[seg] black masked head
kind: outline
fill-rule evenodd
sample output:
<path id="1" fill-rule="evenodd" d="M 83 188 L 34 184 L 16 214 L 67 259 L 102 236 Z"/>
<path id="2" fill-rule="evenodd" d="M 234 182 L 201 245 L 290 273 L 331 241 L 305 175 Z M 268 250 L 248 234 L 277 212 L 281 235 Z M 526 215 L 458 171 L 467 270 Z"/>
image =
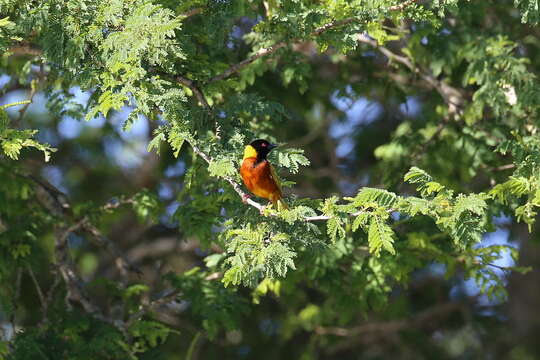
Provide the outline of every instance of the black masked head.
<path id="1" fill-rule="evenodd" d="M 266 159 L 266 157 L 270 151 L 276 147 L 278 146 L 276 145 L 271 143 L 266 140 L 262 139 L 253 140 L 250 144 L 251 147 L 254 148 L 257 153 L 257 158 L 262 159 Z"/>

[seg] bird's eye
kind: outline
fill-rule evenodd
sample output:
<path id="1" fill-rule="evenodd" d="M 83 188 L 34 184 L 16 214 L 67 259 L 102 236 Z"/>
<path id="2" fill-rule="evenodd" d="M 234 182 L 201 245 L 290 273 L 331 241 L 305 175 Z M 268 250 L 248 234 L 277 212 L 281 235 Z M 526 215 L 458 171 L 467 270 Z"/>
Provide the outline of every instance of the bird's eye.
<path id="1" fill-rule="evenodd" d="M 262 143 L 261 145 L 262 147 L 266 147 L 268 145 L 266 143 Z"/>

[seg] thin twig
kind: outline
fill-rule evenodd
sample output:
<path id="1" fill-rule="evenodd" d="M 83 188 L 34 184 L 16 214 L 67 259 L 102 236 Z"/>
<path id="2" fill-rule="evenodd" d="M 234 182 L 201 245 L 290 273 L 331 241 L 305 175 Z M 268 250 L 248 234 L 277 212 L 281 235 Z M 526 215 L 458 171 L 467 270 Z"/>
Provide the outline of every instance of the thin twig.
<path id="1" fill-rule="evenodd" d="M 108 239 L 103 235 L 99 229 L 90 223 L 86 216 L 84 219 L 83 229 L 87 231 L 90 235 L 91 234 L 97 245 L 107 248 L 111 251 L 116 258 L 115 261 L 120 273 L 124 279 L 124 283 L 127 283 L 128 272 L 132 272 L 138 275 L 142 275 L 142 271 L 131 262 L 118 248 L 115 243 Z"/>
<path id="2" fill-rule="evenodd" d="M 447 117 L 446 117 L 441 120 L 434 133 L 429 139 L 422 144 L 420 144 L 420 146 L 418 150 L 414 152 L 411 156 L 412 159 L 415 159 L 425 153 L 429 145 L 433 142 L 438 139 L 443 130 L 449 122 Z"/>
<path id="3" fill-rule="evenodd" d="M 42 306 L 43 312 L 45 314 L 47 310 L 47 303 L 44 295 L 32 269 L 30 265 L 27 264 L 26 267 L 27 271 L 29 274 L 33 282 L 35 287 Z"/>
<path id="4" fill-rule="evenodd" d="M 143 273 L 133 264 L 129 260 L 117 247 L 113 242 L 102 235 L 98 228 L 91 223 L 89 217 L 85 216 L 83 218 L 76 220 L 72 228 L 68 228 L 64 234 L 66 236 L 75 231 L 82 230 L 91 235 L 91 239 L 99 246 L 109 249 L 117 258 L 116 262 L 120 267 L 120 272 L 125 274 L 127 270 L 140 275 Z M 72 207 L 69 202 L 67 196 L 51 184 L 33 175 L 20 175 L 23 177 L 31 180 L 47 193 L 53 200 L 55 206 L 65 217 L 72 218 L 73 216 L 71 211 Z M 109 202 L 101 207 L 101 211 L 108 211 L 119 208 L 121 206 L 133 203 L 133 200 L 128 198 L 113 202 Z M 43 205 L 49 208 L 50 206 Z"/>
<path id="5" fill-rule="evenodd" d="M 243 191 L 241 187 L 233 178 L 229 177 L 224 177 L 225 180 L 230 184 L 240 197 L 242 199 L 246 199 L 245 202 L 250 205 L 256 208 L 260 211 L 264 210 L 264 206 L 256 202 L 249 198 L 247 194 Z M 209 164 L 212 161 L 210 157 L 199 149 L 193 142 L 189 142 L 194 152 L 198 155 Z"/>
<path id="6" fill-rule="evenodd" d="M 203 8 L 195 8 L 186 12 L 181 15 L 183 18 L 184 19 L 188 18 L 195 15 L 200 14 L 203 10 Z"/>
<path id="7" fill-rule="evenodd" d="M 389 7 L 388 10 L 393 11 L 400 11 L 407 7 L 408 6 L 416 2 L 418 0 L 408 0 L 399 4 Z"/>
<path id="8" fill-rule="evenodd" d="M 195 83 L 194 81 L 182 76 L 178 75 L 177 74 L 176 79 L 176 80 L 183 85 L 189 88 L 194 94 L 197 98 L 198 100 L 205 110 L 211 114 L 212 110 L 203 93 L 202 92 Z"/>
<path id="9" fill-rule="evenodd" d="M 45 308 L 47 311 L 49 307 L 53 300 L 54 293 L 61 282 L 61 278 L 55 271 L 54 281 L 52 285 L 48 290 L 45 302 Z M 47 317 L 47 312 L 45 311 L 42 322 L 46 322 L 48 318 Z"/>
<path id="10" fill-rule="evenodd" d="M 12 307 L 13 305 L 13 309 L 9 319 L 12 329 L 14 335 L 16 331 L 16 312 L 18 308 L 18 300 L 20 296 L 21 286 L 22 273 L 22 269 L 20 266 L 17 271 L 17 273 L 15 281 L 15 295 L 12 301 L 13 302 Z"/>
<path id="11" fill-rule="evenodd" d="M 181 291 L 177 289 L 172 290 L 163 292 L 163 295 L 153 300 L 148 304 L 141 305 L 141 309 L 135 313 L 129 316 L 129 318 L 124 325 L 128 328 L 137 320 L 148 313 L 149 313 L 161 306 L 164 306 L 169 303 L 175 300 Z"/>
<path id="12" fill-rule="evenodd" d="M 78 277 L 69 258 L 67 246 L 67 240 L 70 234 L 83 226 L 83 221 L 79 221 L 63 231 L 57 238 L 55 249 L 56 259 L 56 265 L 66 285 L 67 294 L 66 300 L 73 300 L 79 302 L 88 313 L 97 314 L 99 313 L 99 309 L 88 299 L 81 286 L 82 281 Z M 68 301 L 66 305 L 70 305 Z"/>
<path id="13" fill-rule="evenodd" d="M 207 83 L 210 83 L 223 80 L 223 79 L 227 78 L 233 74 L 238 72 L 242 69 L 256 60 L 263 57 L 271 54 L 282 48 L 286 47 L 288 43 L 284 41 L 275 44 L 267 48 L 260 49 L 257 53 L 238 63 L 233 65 L 226 70 L 224 72 L 213 77 L 208 80 Z"/>
<path id="14" fill-rule="evenodd" d="M 21 123 L 24 116 L 27 110 L 32 102 L 34 97 L 36 93 L 36 86 L 32 81 L 29 99 L 28 100 L 19 111 L 19 115 L 15 121 L 14 119 L 14 123 L 17 127 Z"/>
<path id="15" fill-rule="evenodd" d="M 215 132 L 216 137 L 218 138 L 222 137 L 220 135 L 221 129 L 217 117 L 214 116 L 212 109 L 205 97 L 202 91 L 196 84 L 194 81 L 182 76 L 176 76 L 176 80 L 183 85 L 189 88 L 194 94 L 207 113 L 210 118 L 213 118 L 214 122 Z"/>
<path id="16" fill-rule="evenodd" d="M 507 164 L 505 165 L 504 165 L 492 168 L 491 171 L 501 171 L 513 169 L 517 166 L 514 164 Z"/>

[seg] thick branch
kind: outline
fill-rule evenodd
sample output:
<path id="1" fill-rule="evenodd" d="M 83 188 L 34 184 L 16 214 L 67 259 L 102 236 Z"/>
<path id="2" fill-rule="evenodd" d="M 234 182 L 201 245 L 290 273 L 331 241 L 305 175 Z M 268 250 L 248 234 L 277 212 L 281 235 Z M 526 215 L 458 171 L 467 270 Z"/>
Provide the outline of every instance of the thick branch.
<path id="1" fill-rule="evenodd" d="M 351 328 L 331 327 L 319 327 L 315 330 L 318 335 L 333 335 L 343 337 L 347 337 L 358 336 L 365 333 L 374 333 L 374 332 L 386 334 L 408 328 L 430 324 L 434 318 L 446 315 L 462 308 L 464 304 L 461 302 L 450 302 L 435 306 L 417 314 L 417 315 L 408 319 L 397 320 L 385 322 L 376 322 L 368 323 Z"/>
<path id="2" fill-rule="evenodd" d="M 14 46 L 10 48 L 7 52 L 12 54 L 16 56 L 23 56 L 27 55 L 34 56 L 38 56 L 42 55 L 42 50 L 37 48 L 31 47 L 30 45 L 26 44 L 19 44 L 21 45 Z"/>
<path id="3" fill-rule="evenodd" d="M 377 322 L 369 323 L 350 328 L 332 327 L 316 327 L 315 332 L 320 335 L 331 335 L 348 338 L 346 340 L 337 344 L 329 349 L 328 353 L 333 354 L 353 348 L 361 344 L 371 342 L 380 339 L 385 339 L 390 337 L 400 331 L 413 328 L 428 328 L 433 326 L 435 322 L 445 318 L 458 311 L 463 311 L 468 302 L 449 302 L 434 306 L 417 314 L 409 319 L 397 320 L 385 322 Z"/>

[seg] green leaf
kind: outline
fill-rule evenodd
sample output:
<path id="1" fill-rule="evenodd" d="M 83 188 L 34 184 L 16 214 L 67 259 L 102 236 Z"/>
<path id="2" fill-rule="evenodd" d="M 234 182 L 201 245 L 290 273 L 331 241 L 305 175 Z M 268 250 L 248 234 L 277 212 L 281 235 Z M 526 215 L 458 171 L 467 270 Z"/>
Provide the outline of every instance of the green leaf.
<path id="1" fill-rule="evenodd" d="M 370 221 L 368 233 L 368 238 L 369 250 L 373 255 L 378 256 L 380 255 L 380 251 L 383 249 L 394 255 L 395 254 L 395 250 L 393 246 L 394 240 L 394 234 L 391 228 L 380 219 L 377 217 L 373 217 Z"/>
<path id="2" fill-rule="evenodd" d="M 149 143 L 147 147 L 147 152 L 152 152 L 150 151 L 156 150 L 157 153 L 159 153 L 159 150 L 161 142 L 166 140 L 166 135 L 164 132 L 160 132 L 156 130 L 155 135 L 151 141 Z M 177 157 L 178 153 L 178 149 L 175 156 Z"/>
<path id="3" fill-rule="evenodd" d="M 211 176 L 218 177 L 227 177 L 232 176 L 237 173 L 237 169 L 234 162 L 230 158 L 220 157 L 221 158 L 214 159 L 210 162 L 208 166 L 208 170 Z"/>
<path id="4" fill-rule="evenodd" d="M 344 237 L 346 234 L 345 229 L 343 226 L 342 220 L 340 218 L 336 217 L 331 217 L 327 222 L 327 233 L 330 238 L 332 242 L 334 242 L 338 239 Z"/>

